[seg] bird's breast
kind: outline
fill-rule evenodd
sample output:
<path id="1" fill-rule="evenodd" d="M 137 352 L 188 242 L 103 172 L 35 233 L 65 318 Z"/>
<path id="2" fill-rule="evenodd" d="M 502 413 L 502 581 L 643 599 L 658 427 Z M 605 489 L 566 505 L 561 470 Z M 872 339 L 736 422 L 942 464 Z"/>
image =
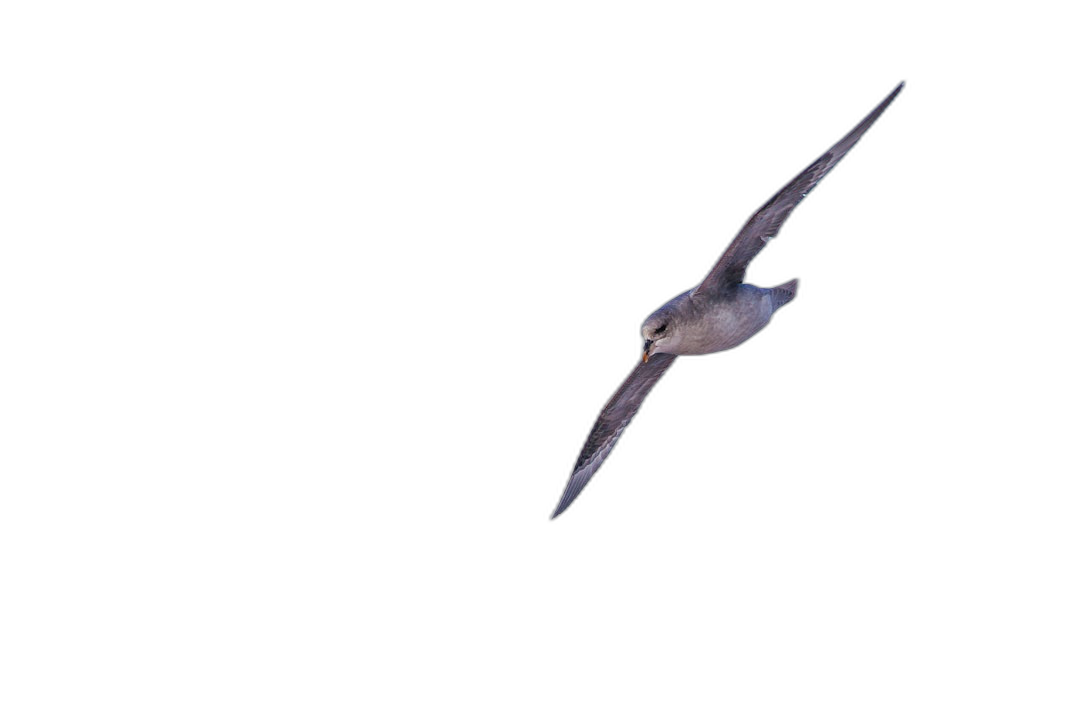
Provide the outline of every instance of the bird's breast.
<path id="1" fill-rule="evenodd" d="M 744 342 L 763 328 L 770 319 L 773 309 L 769 291 L 743 284 L 733 296 L 719 301 L 707 302 L 698 308 L 698 313 L 683 327 L 683 336 L 680 340 L 680 354 L 707 354 L 730 349 Z"/>

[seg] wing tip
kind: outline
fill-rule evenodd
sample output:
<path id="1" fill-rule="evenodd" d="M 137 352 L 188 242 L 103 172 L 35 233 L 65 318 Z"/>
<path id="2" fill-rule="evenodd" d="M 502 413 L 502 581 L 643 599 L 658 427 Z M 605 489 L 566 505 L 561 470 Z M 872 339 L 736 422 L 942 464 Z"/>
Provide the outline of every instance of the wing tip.
<path id="1" fill-rule="evenodd" d="M 560 502 L 549 518 L 550 522 L 554 520 L 566 511 L 573 501 L 573 499 L 568 500 L 564 497 Z"/>
<path id="2" fill-rule="evenodd" d="M 557 506 L 548 520 L 554 520 L 566 511 L 580 493 L 580 487 L 575 493 L 569 483 Z"/>

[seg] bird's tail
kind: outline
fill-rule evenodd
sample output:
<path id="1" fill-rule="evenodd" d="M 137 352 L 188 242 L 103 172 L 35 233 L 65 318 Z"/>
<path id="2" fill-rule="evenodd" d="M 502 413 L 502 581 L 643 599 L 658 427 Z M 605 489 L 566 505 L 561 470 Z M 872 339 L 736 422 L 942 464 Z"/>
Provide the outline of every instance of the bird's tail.
<path id="1" fill-rule="evenodd" d="M 794 299 L 797 293 L 798 279 L 794 279 L 771 289 L 771 297 L 774 311 Z"/>

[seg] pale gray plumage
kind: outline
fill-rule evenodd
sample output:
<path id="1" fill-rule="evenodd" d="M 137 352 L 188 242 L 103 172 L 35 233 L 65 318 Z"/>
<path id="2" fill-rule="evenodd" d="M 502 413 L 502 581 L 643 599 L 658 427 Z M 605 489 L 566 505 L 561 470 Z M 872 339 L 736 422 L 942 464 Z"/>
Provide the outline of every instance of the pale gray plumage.
<path id="1" fill-rule="evenodd" d="M 644 341 L 643 358 L 601 411 L 587 439 L 552 518 L 557 517 L 574 501 L 609 454 L 647 395 L 679 355 L 700 355 L 730 349 L 744 342 L 763 328 L 777 309 L 794 298 L 797 290 L 797 279 L 773 288 L 760 288 L 743 282 L 747 266 L 777 233 L 792 211 L 855 144 L 902 90 L 904 83 L 900 83 L 880 104 L 843 138 L 778 192 L 750 218 L 703 281 L 697 287 L 670 300 L 646 319 L 641 330 Z"/>

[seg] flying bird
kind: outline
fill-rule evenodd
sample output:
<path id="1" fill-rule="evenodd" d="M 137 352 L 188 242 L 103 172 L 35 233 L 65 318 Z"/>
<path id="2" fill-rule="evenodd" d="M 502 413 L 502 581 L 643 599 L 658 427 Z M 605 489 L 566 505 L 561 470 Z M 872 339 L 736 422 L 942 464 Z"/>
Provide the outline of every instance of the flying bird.
<path id="1" fill-rule="evenodd" d="M 640 328 L 644 343 L 641 360 L 603 408 L 582 449 L 552 519 L 563 513 L 578 496 L 611 452 L 622 433 L 638 411 L 647 395 L 680 355 L 700 355 L 718 352 L 736 347 L 760 331 L 779 308 L 795 298 L 798 280 L 792 280 L 772 288 L 762 288 L 743 282 L 747 266 L 778 232 L 792 211 L 845 155 L 886 109 L 905 86 L 902 81 L 890 94 L 844 137 L 779 191 L 749 219 L 702 282 L 696 287 L 673 298 L 650 315 Z"/>

